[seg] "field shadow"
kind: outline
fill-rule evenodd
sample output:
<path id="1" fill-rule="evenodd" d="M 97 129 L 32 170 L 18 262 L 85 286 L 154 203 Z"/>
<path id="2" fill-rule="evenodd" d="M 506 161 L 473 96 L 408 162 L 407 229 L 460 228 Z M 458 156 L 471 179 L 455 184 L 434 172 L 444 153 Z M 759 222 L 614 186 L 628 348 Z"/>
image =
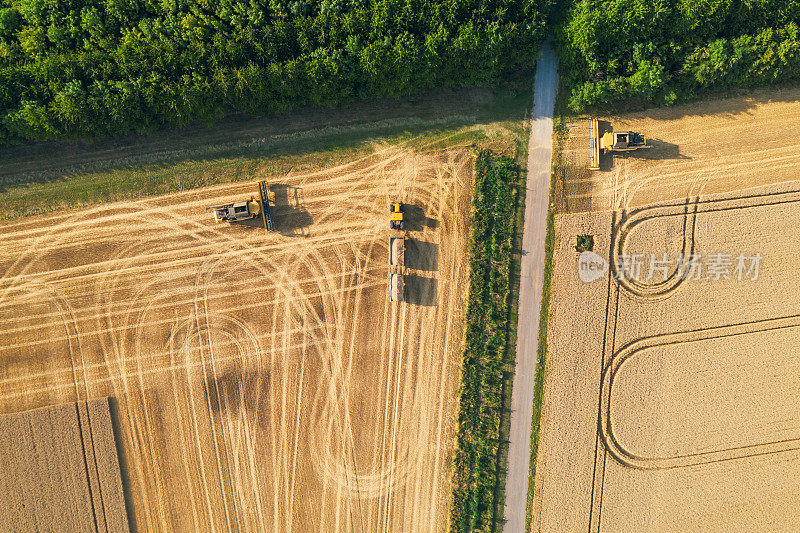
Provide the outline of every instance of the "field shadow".
<path id="1" fill-rule="evenodd" d="M 266 417 L 259 417 L 257 412 L 250 412 L 258 409 L 258 403 L 254 399 L 254 394 L 259 398 L 266 398 L 270 383 L 268 373 L 253 369 L 243 370 L 237 365 L 233 365 L 226 369 L 219 370 L 215 373 L 209 373 L 205 378 L 205 388 L 210 399 L 211 410 L 216 414 L 222 413 L 236 417 L 244 410 L 248 419 L 252 419 L 265 422 Z M 260 394 L 256 394 L 259 388 L 263 389 Z"/>
<path id="2" fill-rule="evenodd" d="M 405 276 L 405 297 L 407 302 L 413 304 L 428 307 L 436 306 L 438 303 L 438 279 L 425 277 L 416 275 Z"/>
<path id="3" fill-rule="evenodd" d="M 108 398 L 111 423 L 115 446 L 117 453 L 123 492 L 123 498 L 129 527 L 131 532 L 135 533 L 138 529 L 133 511 L 133 507 L 130 474 L 128 466 L 128 458 L 122 440 L 122 436 L 120 424 L 121 418 L 118 401 L 114 396 Z"/>
<path id="4" fill-rule="evenodd" d="M 684 95 L 673 105 L 663 106 L 640 97 L 633 97 L 625 100 L 597 104 L 588 111 L 594 115 L 623 117 L 634 120 L 651 119 L 659 121 L 668 121 L 694 117 L 718 117 L 727 118 L 750 114 L 756 108 L 765 104 L 786 103 L 794 103 L 800 100 L 800 83 L 795 80 L 789 82 L 772 84 L 761 88 L 742 88 L 732 87 L 701 90 L 692 95 Z M 557 104 L 562 113 L 572 114 L 568 109 L 569 91 L 559 91 Z"/>
<path id="5" fill-rule="evenodd" d="M 796 81 L 779 84 L 772 84 L 766 87 L 754 89 L 740 88 L 713 89 L 701 91 L 696 95 L 677 105 L 666 107 L 659 107 L 646 103 L 642 105 L 645 109 L 632 110 L 626 114 L 626 118 L 664 120 L 673 120 L 691 117 L 732 117 L 750 114 L 753 109 L 765 104 L 784 103 L 796 103 L 800 98 L 800 84 Z"/>
<path id="6" fill-rule="evenodd" d="M 376 135 L 434 134 L 496 120 L 520 119 L 526 107 L 532 73 L 528 72 L 527 76 L 503 87 L 469 87 L 436 89 L 400 98 L 377 97 L 358 100 L 332 107 L 307 105 L 288 112 L 256 117 L 236 112 L 212 123 L 195 121 L 187 125 L 92 139 L 43 141 L 12 143 L 0 148 L 0 193 L 9 188 L 31 183 L 45 183 L 83 174 L 116 170 L 137 172 L 169 167 L 179 162 L 208 162 L 223 158 L 233 158 L 301 156 L 313 152 L 371 146 Z M 219 181 L 197 176 L 188 187 L 193 188 L 215 184 Z"/>
<path id="7" fill-rule="evenodd" d="M 437 229 L 439 225 L 439 220 L 434 218 L 427 217 L 422 207 L 412 204 L 404 204 L 403 209 L 404 207 L 405 230 L 410 231 L 421 231 L 425 228 Z"/>
<path id="8" fill-rule="evenodd" d="M 654 161 L 659 160 L 690 160 L 691 158 L 681 153 L 679 145 L 667 142 L 660 139 L 648 139 L 648 144 L 653 147 L 624 152 L 608 153 L 600 156 L 600 171 L 608 172 L 612 170 L 615 159 L 623 160 L 630 159 L 637 159 Z"/>
<path id="9" fill-rule="evenodd" d="M 601 154 L 599 160 L 599 171 L 604 172 L 608 172 L 612 170 L 613 166 L 614 156 L 609 153 Z"/>
<path id="10" fill-rule="evenodd" d="M 431 242 L 421 241 L 414 239 L 406 239 L 406 255 L 405 253 L 406 266 L 417 271 L 429 272 L 438 271 L 438 266 L 439 244 Z"/>
<path id="11" fill-rule="evenodd" d="M 269 185 L 273 196 L 272 217 L 275 230 L 285 236 L 307 237 L 306 229 L 314 222 L 311 215 L 304 207 L 303 192 L 302 188 L 277 183 Z"/>
<path id="12" fill-rule="evenodd" d="M 585 165 L 581 166 L 565 162 L 562 160 L 560 164 L 556 164 L 554 168 L 553 191 L 553 200 L 557 213 L 590 211 L 591 207 L 591 197 L 592 189 L 591 172 Z M 603 170 L 603 161 L 601 157 L 601 170 Z M 520 193 L 525 194 L 524 189 Z"/>
<path id="13" fill-rule="evenodd" d="M 691 158 L 681 153 L 679 145 L 656 138 L 648 138 L 648 144 L 652 146 L 650 149 L 638 150 L 628 153 L 629 157 L 641 159 L 656 160 L 667 159 L 690 160 Z"/>

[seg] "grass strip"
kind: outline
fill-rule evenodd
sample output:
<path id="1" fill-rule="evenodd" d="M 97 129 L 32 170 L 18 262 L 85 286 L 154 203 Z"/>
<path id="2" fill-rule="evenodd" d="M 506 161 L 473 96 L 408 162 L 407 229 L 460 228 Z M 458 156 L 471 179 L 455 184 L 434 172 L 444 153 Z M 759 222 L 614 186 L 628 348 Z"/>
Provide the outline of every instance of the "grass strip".
<path id="1" fill-rule="evenodd" d="M 376 148 L 402 144 L 413 149 L 429 150 L 476 143 L 500 136 L 522 136 L 518 119 L 528 104 L 531 78 L 526 74 L 497 87 L 436 91 L 402 99 L 377 99 L 349 105 L 336 110 L 312 108 L 276 118 L 231 123 L 217 127 L 192 127 L 169 134 L 101 141 L 89 145 L 83 157 L 62 160 L 58 154 L 73 149 L 68 143 L 41 143 L 3 153 L 0 163 L 0 220 L 96 205 L 105 202 L 129 200 L 244 180 L 253 180 L 291 172 L 305 172 L 340 165 L 375 152 Z M 45 154 L 32 167 L 29 152 Z"/>
<path id="2" fill-rule="evenodd" d="M 497 459 L 502 444 L 501 429 L 505 395 L 510 393 L 510 387 L 502 387 L 507 372 L 514 359 L 514 346 L 509 342 L 510 318 L 512 299 L 511 275 L 516 232 L 516 211 L 520 170 L 514 159 L 497 155 L 489 150 L 481 150 L 476 156 L 472 208 L 472 230 L 470 238 L 469 293 L 467 305 L 456 454 L 454 460 L 454 497 L 451 512 L 451 526 L 454 531 L 486 530 L 494 527 L 493 513 L 501 467 Z"/>

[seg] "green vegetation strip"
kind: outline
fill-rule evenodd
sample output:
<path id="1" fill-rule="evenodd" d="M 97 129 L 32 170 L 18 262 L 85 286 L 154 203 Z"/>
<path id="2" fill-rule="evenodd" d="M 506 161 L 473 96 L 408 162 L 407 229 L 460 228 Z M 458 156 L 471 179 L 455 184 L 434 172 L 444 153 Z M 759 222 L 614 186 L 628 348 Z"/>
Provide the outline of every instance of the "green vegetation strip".
<path id="1" fill-rule="evenodd" d="M 159 160 L 154 156 L 153 162 L 133 164 L 114 163 L 109 169 L 68 171 L 55 174 L 0 176 L 0 220 L 47 213 L 59 210 L 183 191 L 214 185 L 283 174 L 290 172 L 322 170 L 326 168 L 346 163 L 374 153 L 376 146 L 401 145 L 413 150 L 445 149 L 454 146 L 486 142 L 486 126 L 437 126 L 423 125 L 416 128 L 404 127 L 398 133 L 394 130 L 368 130 L 361 134 L 335 135 L 318 139 L 304 140 L 305 146 L 295 151 L 297 141 L 278 146 L 273 150 L 252 151 L 245 148 L 218 155 L 213 152 L 192 154 L 190 158 L 174 161 Z M 516 124 L 511 122 L 491 122 L 487 125 L 517 136 Z"/>
<path id="2" fill-rule="evenodd" d="M 491 530 L 500 473 L 497 459 L 503 441 L 500 431 L 504 401 L 504 374 L 513 363 L 514 348 L 509 341 L 512 289 L 510 281 L 516 229 L 515 216 L 518 195 L 519 167 L 513 159 L 496 155 L 487 149 L 478 153 L 475 166 L 472 231 L 470 241 L 470 275 L 460 401 L 459 426 L 457 439 L 458 447 L 455 458 L 454 497 L 451 519 L 453 531 Z"/>
<path id="3" fill-rule="evenodd" d="M 96 172 L 81 172 L 52 179 L 32 179 L 28 182 L 0 177 L 0 220 L 47 213 L 67 208 L 95 205 L 99 203 L 126 200 L 188 190 L 218 184 L 253 179 L 258 176 L 276 175 L 294 170 L 323 168 L 371 153 L 373 149 L 369 144 L 343 148 L 331 149 L 299 155 L 264 157 L 241 155 L 172 162 L 163 162 L 123 166 Z"/>

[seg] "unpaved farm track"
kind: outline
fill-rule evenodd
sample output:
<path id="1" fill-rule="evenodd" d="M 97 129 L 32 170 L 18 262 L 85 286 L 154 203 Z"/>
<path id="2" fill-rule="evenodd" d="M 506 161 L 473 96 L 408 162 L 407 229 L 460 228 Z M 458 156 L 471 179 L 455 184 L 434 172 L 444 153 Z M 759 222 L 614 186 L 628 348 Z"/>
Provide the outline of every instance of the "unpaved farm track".
<path id="1" fill-rule="evenodd" d="M 548 366 L 533 522 L 535 531 L 741 531 L 793 530 L 800 519 L 795 501 L 800 487 L 800 422 L 796 401 L 800 388 L 796 379 L 800 366 L 795 350 L 800 338 L 800 305 L 796 300 L 797 254 L 787 243 L 800 224 L 800 182 L 789 183 L 663 203 L 631 211 L 572 214 L 557 216 L 554 311 L 548 342 Z M 763 257 L 758 279 L 682 279 L 682 271 L 674 271 L 662 285 L 660 278 L 635 284 L 605 277 L 587 284 L 578 279 L 574 236 L 587 233 L 595 236 L 595 251 L 608 258 L 609 253 L 677 255 L 688 252 L 707 257 L 713 253 L 760 253 Z"/>
<path id="2" fill-rule="evenodd" d="M 106 396 L 117 398 L 112 415 L 118 424 L 123 480 L 134 526 L 140 530 L 293 531 L 433 531 L 447 528 L 450 492 L 449 469 L 456 416 L 461 334 L 461 306 L 467 275 L 465 262 L 472 152 L 467 148 L 430 151 L 391 146 L 353 163 L 322 171 L 271 178 L 277 232 L 267 234 L 259 225 L 217 226 L 203 207 L 252 196 L 257 190 L 253 181 L 15 221 L 0 225 L 0 413 Z M 407 302 L 396 306 L 388 303 L 388 205 L 394 198 L 410 203 Z"/>

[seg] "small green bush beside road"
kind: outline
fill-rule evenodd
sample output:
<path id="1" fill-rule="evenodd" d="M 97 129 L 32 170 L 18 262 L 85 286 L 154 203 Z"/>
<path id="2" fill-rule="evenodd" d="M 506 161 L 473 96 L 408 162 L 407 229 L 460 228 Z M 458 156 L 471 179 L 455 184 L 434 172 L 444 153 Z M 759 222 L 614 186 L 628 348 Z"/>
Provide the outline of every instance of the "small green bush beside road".
<path id="1" fill-rule="evenodd" d="M 483 150 L 478 154 L 475 164 L 470 261 L 470 280 L 466 318 L 457 451 L 455 458 L 454 499 L 451 520 L 455 531 L 483 530 L 490 527 L 499 472 L 497 460 L 501 442 L 500 427 L 503 407 L 502 386 L 505 372 L 514 359 L 514 347 L 509 345 L 509 318 L 511 299 L 510 277 L 515 234 L 515 211 L 518 193 L 519 169 L 514 160 Z"/>

